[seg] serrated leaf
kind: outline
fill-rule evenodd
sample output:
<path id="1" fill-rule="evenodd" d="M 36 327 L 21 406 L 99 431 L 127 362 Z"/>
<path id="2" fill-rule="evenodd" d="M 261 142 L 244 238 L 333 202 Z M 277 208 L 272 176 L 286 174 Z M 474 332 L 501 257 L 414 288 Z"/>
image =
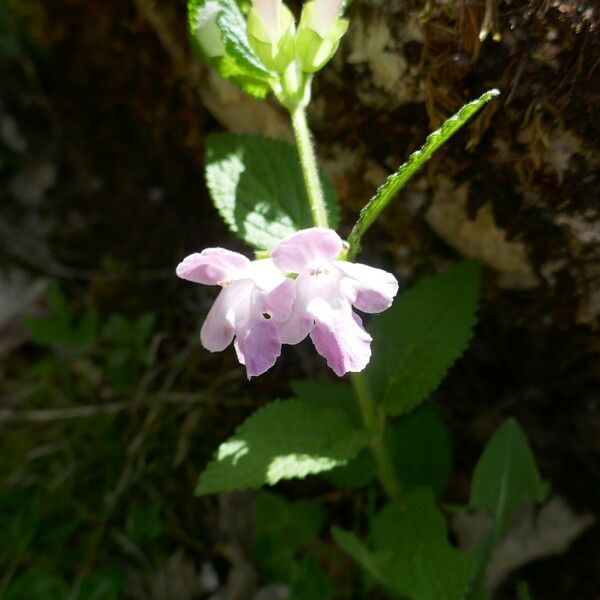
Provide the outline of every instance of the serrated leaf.
<path id="1" fill-rule="evenodd" d="M 431 490 L 419 489 L 408 495 L 404 504 L 388 504 L 373 520 L 369 534 L 368 545 L 363 544 L 352 534 L 336 528 L 333 533 L 335 539 L 365 570 L 386 587 L 413 600 L 461 600 L 468 586 L 470 574 L 470 558 L 448 543 L 445 519 L 435 506 Z"/>
<path id="2" fill-rule="evenodd" d="M 331 407 L 337 409 L 343 409 L 351 418 L 356 425 L 360 426 L 362 422 L 358 405 L 353 390 L 346 384 L 339 382 L 326 382 L 314 380 L 297 380 L 291 382 L 291 387 L 295 397 L 301 400 L 308 402 L 315 403 L 322 407 Z"/>
<path id="3" fill-rule="evenodd" d="M 441 127 L 428 136 L 422 148 L 411 154 L 408 160 L 378 188 L 375 195 L 363 208 L 355 225 L 352 230 L 348 239 L 350 246 L 349 259 L 353 258 L 359 250 L 361 237 L 376 219 L 382 211 L 411 178 L 431 157 L 436 150 L 442 145 L 472 117 L 490 100 L 501 92 L 497 89 L 493 89 L 486 92 L 477 99 L 472 101 L 465 105 L 455 114 L 444 122 Z"/>
<path id="4" fill-rule="evenodd" d="M 237 4 L 228 0 L 211 0 L 218 8 L 215 20 L 225 52 L 225 56 L 213 56 L 206 54 L 205 45 L 210 42 L 206 39 L 206 22 L 198 17 L 206 4 L 206 0 L 188 0 L 188 27 L 194 51 L 206 62 L 215 68 L 223 78 L 233 81 L 247 93 L 258 98 L 264 98 L 271 90 L 271 82 L 275 74 L 269 71 L 262 63 L 250 45 L 247 38 L 245 20 Z"/>
<path id="5" fill-rule="evenodd" d="M 208 136 L 207 142 L 206 179 L 213 202 L 230 229 L 249 244 L 260 249 L 271 249 L 277 242 L 300 229 L 308 228 L 313 225 L 297 151 L 294 147 L 286 142 L 262 136 L 221 133 Z M 321 173 L 322 181 L 331 227 L 335 227 L 339 219 L 339 210 L 336 192 L 327 178 Z"/>
<path id="6" fill-rule="evenodd" d="M 441 275 L 421 280 L 409 290 L 401 294 L 391 307 L 373 322 L 373 358 L 367 372 L 371 388 L 380 402 L 384 403 L 389 414 L 398 415 L 408 413 L 428 397 L 440 384 L 448 370 L 467 348 L 476 322 L 476 312 L 479 295 L 479 264 L 474 261 L 466 261 L 455 266 Z"/>
<path id="7" fill-rule="evenodd" d="M 537 469 L 534 458 L 522 429 L 514 419 L 510 418 L 498 429 L 487 445 L 475 468 L 471 489 L 469 508 L 485 508 L 494 519 L 495 538 L 503 533 L 515 509 L 524 502 L 542 502 L 546 496 L 547 488 Z"/>
<path id="8" fill-rule="evenodd" d="M 368 441 L 368 433 L 355 427 L 345 411 L 298 400 L 274 401 L 259 409 L 240 426 L 233 437 L 219 447 L 216 459 L 210 463 L 200 478 L 196 493 L 203 494 L 247 488 L 257 488 L 265 484 L 274 484 L 283 479 L 300 478 L 330 470 L 352 459 Z"/>
<path id="9" fill-rule="evenodd" d="M 248 40 L 246 32 L 246 22 L 235 0 L 218 0 L 221 8 L 217 15 L 217 23 L 223 35 L 223 42 L 228 54 L 233 57 L 240 66 L 245 68 L 248 75 L 267 78 L 272 77 L 274 74 L 264 66 L 252 48 Z"/>
<path id="10" fill-rule="evenodd" d="M 230 56 L 225 56 L 220 59 L 216 65 L 216 69 L 223 78 L 230 80 L 237 84 L 243 91 L 250 95 L 263 100 L 271 91 L 271 86 L 268 80 L 251 75 Z"/>
<path id="11" fill-rule="evenodd" d="M 402 487 L 408 491 L 421 486 L 431 487 L 437 498 L 442 495 L 451 473 L 452 459 L 451 437 L 449 431 L 432 405 L 424 405 L 398 422 L 391 423 L 386 429 L 386 444 L 395 467 Z"/>
<path id="12" fill-rule="evenodd" d="M 325 477 L 330 483 L 336 487 L 346 489 L 354 489 L 364 487 L 373 481 L 377 472 L 377 468 L 374 462 L 371 452 L 367 449 L 362 449 L 356 457 L 343 466 L 334 469 L 326 473 Z"/>
<path id="13" fill-rule="evenodd" d="M 324 520 L 323 508 L 318 502 L 304 499 L 296 501 L 289 501 L 282 496 L 262 490 L 257 496 L 255 510 L 255 520 L 256 536 L 261 537 L 268 537 L 281 546 L 285 546 L 285 550 L 293 552 L 311 540 L 316 538 Z M 282 540 L 285 540 L 285 544 L 281 544 Z"/>
<path id="14" fill-rule="evenodd" d="M 261 490 L 257 496 L 255 514 L 255 556 L 267 580 L 282 582 L 290 587 L 290 600 L 325 600 L 330 597 L 332 586 L 322 569 L 312 548 L 306 548 L 307 544 L 315 541 L 324 521 L 323 507 L 318 501 L 305 499 L 290 502 L 282 496 Z"/>

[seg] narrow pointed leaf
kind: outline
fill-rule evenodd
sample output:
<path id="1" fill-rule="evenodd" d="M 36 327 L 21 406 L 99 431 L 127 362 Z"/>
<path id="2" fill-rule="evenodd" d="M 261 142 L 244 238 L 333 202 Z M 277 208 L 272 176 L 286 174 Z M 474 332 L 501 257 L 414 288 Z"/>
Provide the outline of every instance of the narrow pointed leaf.
<path id="1" fill-rule="evenodd" d="M 377 191 L 375 195 L 362 209 L 359 218 L 348 239 L 350 246 L 349 257 L 353 258 L 359 251 L 361 237 L 377 218 L 382 211 L 415 173 L 428 161 L 436 150 L 442 145 L 472 117 L 490 100 L 501 92 L 497 89 L 493 89 L 486 92 L 477 99 L 472 101 L 465 105 L 455 114 L 444 122 L 441 127 L 428 136 L 422 148 L 411 154 L 409 158 Z"/>
<path id="2" fill-rule="evenodd" d="M 542 502 L 546 496 L 547 488 L 537 469 L 534 458 L 524 434 L 518 423 L 512 418 L 505 421 L 488 443 L 475 468 L 471 489 L 470 508 L 485 508 L 494 519 L 496 535 L 502 535 L 515 509 L 524 502 Z"/>

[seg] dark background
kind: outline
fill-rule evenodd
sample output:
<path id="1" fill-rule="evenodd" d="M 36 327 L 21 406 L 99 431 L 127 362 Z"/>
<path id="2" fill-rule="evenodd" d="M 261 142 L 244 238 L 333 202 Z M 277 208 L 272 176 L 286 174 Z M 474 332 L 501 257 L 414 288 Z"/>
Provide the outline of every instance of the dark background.
<path id="1" fill-rule="evenodd" d="M 288 351 L 269 376 L 247 383 L 232 351 L 214 355 L 203 351 L 195 334 L 213 295 L 174 278 L 174 266 L 186 254 L 214 244 L 240 249 L 209 203 L 202 172 L 205 134 L 225 128 L 290 136 L 284 115 L 274 103 L 261 107 L 229 87 L 189 56 L 184 3 L 147 0 L 1 0 L 0 5 L 0 390 L 0 597 L 37 599 L 69 597 L 195 598 L 202 569 L 210 562 L 231 593 L 231 574 L 246 573 L 246 591 L 258 582 L 249 550 L 252 497 L 194 498 L 194 481 L 213 450 L 257 404 L 289 393 L 289 380 L 307 373 L 326 375 L 306 346 Z M 464 503 L 473 466 L 488 437 L 506 416 L 514 415 L 526 431 L 542 473 L 577 516 L 596 513 L 599 504 L 600 252 L 599 152 L 600 126 L 600 16 L 596 3 L 568 1 L 381 2 L 357 0 L 350 9 L 351 29 L 333 63 L 316 79 L 311 116 L 320 155 L 340 194 L 345 234 L 372 190 L 454 110 L 492 86 L 504 92 L 434 157 L 367 236 L 365 257 L 394 269 L 403 286 L 466 255 L 484 262 L 484 298 L 474 344 L 433 398 L 454 434 L 455 471 L 445 499 Z M 497 596 L 512 598 L 516 580 L 529 580 L 533 598 L 598 598 L 600 546 L 597 525 L 589 527 L 562 555 L 533 562 L 512 575 Z M 331 493 L 324 482 L 280 486 L 281 493 L 324 499 Z M 118 596 L 85 596 L 103 588 Z M 479 33 L 487 24 L 491 33 L 482 41 Z"/>

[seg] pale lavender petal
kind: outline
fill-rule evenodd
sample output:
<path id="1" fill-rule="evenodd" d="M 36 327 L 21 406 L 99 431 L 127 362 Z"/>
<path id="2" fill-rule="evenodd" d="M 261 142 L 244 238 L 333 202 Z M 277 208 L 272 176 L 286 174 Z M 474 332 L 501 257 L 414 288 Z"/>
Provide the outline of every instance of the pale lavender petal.
<path id="1" fill-rule="evenodd" d="M 325 267 L 338 256 L 342 248 L 342 241 L 335 231 L 325 228 L 310 228 L 295 233 L 278 243 L 272 251 L 272 258 L 277 267 L 286 272 L 301 273 Z"/>
<path id="2" fill-rule="evenodd" d="M 267 293 L 263 294 L 261 312 L 267 313 L 271 317 L 278 322 L 284 322 L 288 320 L 290 316 L 296 295 L 296 289 L 294 281 L 290 279 L 285 279 L 275 288 Z"/>
<path id="3" fill-rule="evenodd" d="M 398 283 L 395 277 L 389 272 L 362 264 L 336 260 L 335 265 L 342 274 L 339 285 L 341 294 L 358 309 L 364 312 L 371 313 L 381 312 L 390 307 L 398 290 Z"/>
<path id="4" fill-rule="evenodd" d="M 212 352 L 218 352 L 224 350 L 232 341 L 235 331 L 236 315 L 238 303 L 243 293 L 247 299 L 246 287 L 245 282 L 236 282 L 221 290 L 209 312 L 200 332 L 201 342 L 206 349 Z"/>
<path id="5" fill-rule="evenodd" d="M 252 0 L 253 6 L 259 14 L 263 21 L 266 30 L 272 42 L 277 42 L 279 16 L 281 4 L 281 0 Z"/>
<path id="6" fill-rule="evenodd" d="M 318 32 L 321 37 L 326 38 L 335 19 L 339 13 L 343 3 L 343 0 L 314 0 L 313 8 L 312 12 L 310 25 L 314 30 Z"/>
<path id="7" fill-rule="evenodd" d="M 280 332 L 282 343 L 293 345 L 301 342 L 311 331 L 314 324 L 314 318 L 306 312 L 308 304 L 315 295 L 315 284 L 314 277 L 301 275 L 294 280 L 295 294 L 295 298 L 288 319 L 283 322 L 277 324 Z"/>
<path id="8" fill-rule="evenodd" d="M 281 352 L 281 342 L 277 326 L 272 320 L 268 320 L 259 314 L 250 316 L 249 321 L 240 329 L 236 329 L 235 349 L 240 363 L 245 365 L 248 379 L 262 374 L 274 365 Z"/>
<path id="9" fill-rule="evenodd" d="M 327 361 L 328 366 L 340 377 L 349 372 L 361 372 L 367 365 L 371 356 L 370 344 L 372 339 L 355 318 L 350 305 L 346 303 L 340 303 L 335 309 L 322 299 L 311 302 L 310 309 L 315 318 L 315 324 L 310 335 L 316 349 Z"/>
<path id="10" fill-rule="evenodd" d="M 208 248 L 199 253 L 195 253 L 186 257 L 177 267 L 176 272 L 180 278 L 205 285 L 214 285 L 242 278 L 245 271 L 250 264 L 249 259 L 238 253 L 221 248 Z"/>
<path id="11" fill-rule="evenodd" d="M 273 260 L 269 258 L 252 261 L 247 270 L 247 275 L 257 287 L 264 291 L 269 292 L 281 284 L 286 278 L 285 274 L 276 266 Z"/>

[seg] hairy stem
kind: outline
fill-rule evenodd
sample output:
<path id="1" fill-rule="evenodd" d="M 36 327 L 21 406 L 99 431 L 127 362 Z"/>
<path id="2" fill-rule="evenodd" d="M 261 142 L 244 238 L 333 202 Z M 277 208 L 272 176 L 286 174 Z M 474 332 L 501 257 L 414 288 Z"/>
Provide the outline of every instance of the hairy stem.
<path id="1" fill-rule="evenodd" d="M 372 436 L 370 444 L 372 453 L 376 463 L 378 480 L 391 500 L 403 501 L 403 491 L 385 444 L 385 437 L 386 416 L 382 407 L 377 407 L 362 373 L 353 373 L 351 377 L 352 383 L 360 408 L 363 421 L 372 432 Z"/>
<path id="2" fill-rule="evenodd" d="M 360 373 L 352 373 L 352 382 L 360 408 L 363 421 L 365 425 L 372 433 L 371 450 L 377 466 L 377 474 L 382 486 L 389 497 L 394 500 L 401 501 L 403 497 L 403 491 L 386 448 L 384 439 L 386 420 L 385 412 L 381 407 L 377 407 L 364 376 Z M 304 107 L 300 104 L 290 111 L 303 174 L 313 220 L 316 227 L 328 227 L 327 213 L 319 177 L 316 158 L 306 118 Z"/>
<path id="3" fill-rule="evenodd" d="M 301 165 L 308 197 L 311 212 L 314 224 L 318 227 L 329 227 L 328 218 L 313 145 L 309 128 L 307 122 L 304 105 L 300 104 L 291 111 L 291 115 L 295 138 L 299 153 Z"/>

